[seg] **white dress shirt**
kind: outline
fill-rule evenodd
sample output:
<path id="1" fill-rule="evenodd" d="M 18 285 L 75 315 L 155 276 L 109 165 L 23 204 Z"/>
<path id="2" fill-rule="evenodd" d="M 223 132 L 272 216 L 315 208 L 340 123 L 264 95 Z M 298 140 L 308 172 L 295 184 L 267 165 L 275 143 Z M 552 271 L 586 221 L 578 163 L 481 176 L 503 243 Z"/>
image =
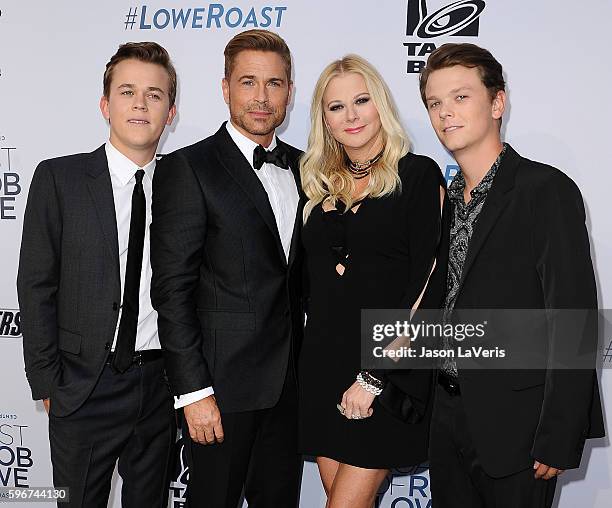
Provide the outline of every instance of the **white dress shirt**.
<path id="1" fill-rule="evenodd" d="M 146 172 L 142 180 L 146 202 L 146 223 L 141 276 L 139 291 L 139 309 L 135 351 L 154 349 L 160 349 L 157 324 L 157 313 L 153 308 L 150 297 L 151 279 L 152 273 L 150 259 L 150 237 L 152 186 L 153 175 L 156 164 L 155 158 L 141 168 L 120 152 L 108 141 L 105 146 L 106 153 L 111 180 L 117 226 L 119 254 L 119 261 L 121 292 L 121 303 L 123 298 L 128 249 L 132 202 L 132 195 L 135 183 L 135 174 L 137 170 L 142 169 Z M 112 347 L 114 352 L 117 339 L 122 310 L 120 309 L 119 317 Z"/>
<path id="2" fill-rule="evenodd" d="M 253 168 L 253 153 L 258 144 L 241 133 L 229 120 L 226 124 L 227 130 L 232 139 L 242 153 L 261 182 L 268 196 L 268 199 L 275 217 L 278 230 L 285 255 L 288 261 L 292 237 L 296 218 L 299 195 L 292 171 L 280 168 L 270 163 L 264 163 L 258 171 Z M 214 387 L 208 387 L 175 398 L 175 408 L 180 408 L 214 394 Z M 269 151 L 273 150 L 276 146 L 276 137 L 274 136 L 269 146 L 264 148 Z"/>

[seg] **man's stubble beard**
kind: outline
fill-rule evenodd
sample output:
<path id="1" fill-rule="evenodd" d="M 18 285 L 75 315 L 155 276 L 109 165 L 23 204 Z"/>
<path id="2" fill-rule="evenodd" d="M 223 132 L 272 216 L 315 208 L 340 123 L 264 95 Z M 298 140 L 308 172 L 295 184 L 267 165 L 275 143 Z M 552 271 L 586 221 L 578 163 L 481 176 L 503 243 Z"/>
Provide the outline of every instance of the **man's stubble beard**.
<path id="1" fill-rule="evenodd" d="M 236 111 L 231 108 L 231 98 L 230 101 L 230 116 L 233 123 L 249 133 L 258 136 L 264 136 L 274 132 L 276 128 L 282 124 L 286 116 L 286 107 L 281 109 L 275 109 L 267 107 L 262 108 L 250 105 L 244 110 Z M 249 112 L 258 110 L 272 113 L 269 118 L 269 122 L 263 123 L 255 120 L 251 121 L 247 121 Z"/>

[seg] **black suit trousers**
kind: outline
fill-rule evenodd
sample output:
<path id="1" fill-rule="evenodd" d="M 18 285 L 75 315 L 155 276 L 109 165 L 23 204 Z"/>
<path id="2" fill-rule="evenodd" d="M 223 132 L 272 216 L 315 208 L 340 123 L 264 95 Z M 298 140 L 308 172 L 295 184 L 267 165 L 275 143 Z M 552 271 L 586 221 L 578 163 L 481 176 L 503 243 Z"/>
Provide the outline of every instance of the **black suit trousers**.
<path id="1" fill-rule="evenodd" d="M 532 467 L 501 478 L 493 478 L 485 472 L 477 454 L 466 422 L 464 406 L 461 395 L 450 395 L 441 386 L 437 386 L 430 432 L 430 472 L 432 508 L 550 508 L 553 501 L 556 483 L 556 478 L 549 480 L 535 479 Z"/>
<path id="2" fill-rule="evenodd" d="M 118 459 L 118 470 L 123 481 L 122 496 L 122 508 L 166 508 L 169 489 L 169 465 L 176 435 L 176 423 L 172 400 L 164 373 L 163 360 L 159 359 L 141 365 L 133 365 L 123 373 L 116 373 L 110 365 L 106 365 L 91 395 L 77 411 L 65 417 L 54 416 L 52 408 L 49 420 L 49 432 L 54 486 L 59 487 L 68 487 L 70 502 L 58 505 L 64 508 L 94 508 L 107 506 L 113 472 Z"/>
<path id="3" fill-rule="evenodd" d="M 191 440 L 185 430 L 187 458 L 189 469 L 189 483 L 187 491 L 187 498 L 189 507 L 224 508 L 237 508 L 242 498 L 243 489 L 249 508 L 294 508 L 298 506 L 302 461 L 297 449 L 297 388 L 294 371 L 289 367 L 280 398 L 275 406 L 267 409 L 221 414 L 225 438 L 222 444 L 202 445 Z M 188 426 L 183 419 L 184 430 Z"/>

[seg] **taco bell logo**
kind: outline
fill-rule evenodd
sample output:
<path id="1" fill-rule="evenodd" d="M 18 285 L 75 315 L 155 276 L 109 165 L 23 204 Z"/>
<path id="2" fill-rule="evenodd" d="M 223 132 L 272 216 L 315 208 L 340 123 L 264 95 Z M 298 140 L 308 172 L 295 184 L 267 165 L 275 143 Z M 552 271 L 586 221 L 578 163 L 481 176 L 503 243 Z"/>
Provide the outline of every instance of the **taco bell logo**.
<path id="1" fill-rule="evenodd" d="M 443 7 L 428 15 L 427 0 L 408 0 L 406 35 L 412 35 L 426 39 L 445 35 L 466 36 L 477 36 L 479 29 L 479 17 L 485 6 L 485 2 L 481 0 L 459 0 Z"/>
<path id="2" fill-rule="evenodd" d="M 485 0 L 459 0 L 439 8 L 433 12 L 429 13 L 427 0 L 407 0 L 406 36 L 427 40 L 445 36 L 477 37 L 479 33 L 479 25 L 480 17 L 485 7 Z M 409 57 L 407 68 L 407 73 L 418 73 L 424 68 L 427 56 L 436 49 L 437 45 L 432 42 L 404 42 Z"/>

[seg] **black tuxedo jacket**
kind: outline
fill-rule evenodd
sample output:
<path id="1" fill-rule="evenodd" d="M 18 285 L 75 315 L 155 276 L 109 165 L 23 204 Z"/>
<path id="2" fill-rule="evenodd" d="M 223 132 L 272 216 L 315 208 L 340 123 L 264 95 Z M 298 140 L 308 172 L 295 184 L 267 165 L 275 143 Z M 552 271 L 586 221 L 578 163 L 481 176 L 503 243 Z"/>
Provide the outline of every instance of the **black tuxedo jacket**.
<path id="1" fill-rule="evenodd" d="M 213 385 L 220 410 L 227 412 L 254 410 L 273 407 L 279 399 L 287 369 L 295 367 L 291 361 L 301 341 L 303 318 L 301 302 L 301 260 L 299 236 L 302 214 L 299 205 L 288 262 L 282 247 L 274 215 L 264 188 L 251 167 L 223 125 L 215 135 L 168 155 L 157 165 L 153 186 L 153 219 L 151 234 L 153 279 L 152 286 L 152 302 L 159 314 L 158 327 L 170 382 L 174 394 L 185 394 Z M 299 192 L 300 188 L 298 160 L 300 151 L 277 140 L 289 153 L 290 166 Z"/>
<path id="2" fill-rule="evenodd" d="M 24 354 L 26 373 L 34 399 L 51 398 L 51 412 L 57 416 L 66 416 L 80 407 L 90 394 L 103 368 L 112 343 L 117 323 L 121 295 L 116 217 L 111 183 L 104 145 L 91 153 L 74 155 L 43 161 L 36 170 L 31 183 L 25 213 L 17 284 L 22 320 Z"/>
<path id="3" fill-rule="evenodd" d="M 581 194 L 571 179 L 555 168 L 523 158 L 508 146 L 475 227 L 463 268 L 455 309 L 529 309 L 597 309 L 597 295 Z M 468 426 L 485 471 L 493 477 L 501 477 L 531 466 L 534 460 L 562 469 L 578 468 L 586 438 L 603 436 L 605 431 L 595 370 L 462 370 L 458 360 L 460 382 Z M 560 335 L 553 330 L 550 339 L 552 352 Z M 521 326 L 514 331 L 507 331 L 509 336 L 521 337 Z M 589 340 L 597 341 L 595 333 Z"/>

